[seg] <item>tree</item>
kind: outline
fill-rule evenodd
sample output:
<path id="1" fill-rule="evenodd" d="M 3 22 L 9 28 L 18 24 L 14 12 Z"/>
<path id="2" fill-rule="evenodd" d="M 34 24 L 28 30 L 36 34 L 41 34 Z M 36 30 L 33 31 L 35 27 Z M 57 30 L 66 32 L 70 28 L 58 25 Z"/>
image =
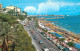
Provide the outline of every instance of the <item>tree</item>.
<path id="1" fill-rule="evenodd" d="M 63 43 L 65 39 L 66 38 L 60 38 L 59 41 L 61 41 Z"/>
<path id="2" fill-rule="evenodd" d="M 11 10 L 7 12 L 9 15 L 15 15 L 15 10 Z"/>
<path id="3" fill-rule="evenodd" d="M 32 45 L 30 36 L 28 36 L 28 34 L 24 29 L 23 25 L 19 24 L 16 20 L 15 16 L 13 16 L 5 14 L 0 13 L 0 38 L 1 38 L 3 42 L 2 47 L 3 51 L 9 51 L 10 48 L 10 51 L 24 51 L 22 50 L 27 51 L 36 51 L 33 45 Z M 11 45 L 10 46 L 8 45 L 8 41 L 12 41 Z M 11 28 L 12 25 L 13 28 Z M 16 24 L 16 22 L 17 22 L 17 23 Z"/>
<path id="4" fill-rule="evenodd" d="M 53 33 L 52 36 L 55 36 Z"/>
<path id="5" fill-rule="evenodd" d="M 22 15 L 19 14 L 17 17 L 21 20 L 24 20 L 26 17 Z"/>
<path id="6" fill-rule="evenodd" d="M 0 32 L 2 33 L 0 35 L 3 39 L 2 51 L 6 51 L 7 50 L 8 51 L 7 41 L 6 37 L 7 39 L 8 32 L 10 31 L 10 27 L 9 29 L 10 25 L 8 25 L 8 23 L 7 22 L 3 22 L 2 26 L 2 30 Z"/>
<path id="7" fill-rule="evenodd" d="M 27 51 L 35 51 L 37 50 L 33 50 L 33 45 L 31 43 L 31 39 L 28 35 L 28 33 L 24 30 L 22 29 L 24 29 L 22 25 L 17 25 L 17 28 L 20 30 L 16 31 L 17 35 L 16 36 L 15 43 L 16 47 L 15 45 L 15 51 L 22 51 L 22 50 Z M 24 40 L 23 41 L 23 39 L 24 39 Z M 19 49 L 20 50 L 18 50 L 18 49 Z"/>
<path id="8" fill-rule="evenodd" d="M 19 14 L 19 12 L 17 10 L 16 12 L 14 8 L 13 10 L 8 11 L 7 13 L 10 15 L 18 16 Z"/>
<path id="9" fill-rule="evenodd" d="M 56 37 L 58 43 L 59 40 L 59 37 Z"/>
<path id="10" fill-rule="evenodd" d="M 7 50 L 8 51 L 8 47 L 9 49 L 8 44 L 8 39 L 9 41 L 11 37 L 12 39 L 13 33 L 16 33 L 14 31 L 8 23 L 9 22 L 3 22 L 1 29 L 0 33 L 1 32 L 0 36 L 4 39 L 3 40 L 2 50 L 5 51 Z"/>
<path id="11" fill-rule="evenodd" d="M 56 39 L 59 39 L 59 37 L 56 37 Z"/>
<path id="12" fill-rule="evenodd" d="M 5 7 L 3 10 L 4 11 L 6 11 Z"/>
<path id="13" fill-rule="evenodd" d="M 67 44 L 71 47 L 74 47 L 76 45 L 72 42 L 68 42 Z"/>
<path id="14" fill-rule="evenodd" d="M 27 16 L 27 12 L 23 11 L 22 13 L 26 14 L 24 15 Z"/>
<path id="15" fill-rule="evenodd" d="M 50 34 L 51 34 L 51 32 L 47 32 Z"/>
<path id="16" fill-rule="evenodd" d="M 80 51 L 80 49 L 78 50 L 79 51 Z"/>

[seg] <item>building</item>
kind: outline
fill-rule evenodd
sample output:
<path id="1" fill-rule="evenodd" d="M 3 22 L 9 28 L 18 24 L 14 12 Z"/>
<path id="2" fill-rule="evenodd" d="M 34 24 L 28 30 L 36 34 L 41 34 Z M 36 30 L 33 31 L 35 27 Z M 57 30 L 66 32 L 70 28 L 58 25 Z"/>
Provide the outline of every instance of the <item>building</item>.
<path id="1" fill-rule="evenodd" d="M 19 7 L 11 6 L 6 6 L 6 12 L 11 11 L 9 10 L 14 10 L 14 11 L 19 13 L 20 15 L 21 13 L 21 9 Z"/>
<path id="2" fill-rule="evenodd" d="M 0 5 L 0 13 L 2 13 L 4 9 L 1 3 Z"/>
<path id="3" fill-rule="evenodd" d="M 2 4 L 0 4 L 0 9 L 2 9 Z"/>

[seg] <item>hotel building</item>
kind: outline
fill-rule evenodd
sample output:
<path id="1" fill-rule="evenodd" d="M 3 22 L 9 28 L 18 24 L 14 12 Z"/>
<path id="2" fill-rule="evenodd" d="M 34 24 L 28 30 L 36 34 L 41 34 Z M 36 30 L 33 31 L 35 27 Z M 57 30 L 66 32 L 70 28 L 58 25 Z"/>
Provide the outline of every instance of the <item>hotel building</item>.
<path id="1" fill-rule="evenodd" d="M 20 15 L 21 13 L 21 9 L 19 7 L 11 6 L 6 6 L 6 12 L 11 11 L 9 10 L 14 10 L 14 11 L 19 13 Z"/>
<path id="2" fill-rule="evenodd" d="M 2 9 L 2 4 L 0 4 L 0 9 Z"/>

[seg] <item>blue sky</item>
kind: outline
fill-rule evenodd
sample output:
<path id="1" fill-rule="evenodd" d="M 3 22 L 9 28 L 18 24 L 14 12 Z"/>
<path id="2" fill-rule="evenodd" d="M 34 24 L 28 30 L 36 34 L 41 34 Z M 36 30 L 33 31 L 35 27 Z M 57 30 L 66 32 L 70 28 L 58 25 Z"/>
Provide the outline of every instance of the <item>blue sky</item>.
<path id="1" fill-rule="evenodd" d="M 13 5 L 21 8 L 21 9 L 25 11 L 30 15 L 80 15 L 80 0 L 0 0 L 0 3 L 4 4 L 3 5 L 3 7 L 10 6 L 8 5 Z"/>

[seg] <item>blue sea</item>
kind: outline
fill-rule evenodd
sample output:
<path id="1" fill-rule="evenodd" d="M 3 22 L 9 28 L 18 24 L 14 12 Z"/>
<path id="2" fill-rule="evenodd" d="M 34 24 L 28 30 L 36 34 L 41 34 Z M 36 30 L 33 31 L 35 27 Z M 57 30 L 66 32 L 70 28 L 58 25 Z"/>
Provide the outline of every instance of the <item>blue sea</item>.
<path id="1" fill-rule="evenodd" d="M 52 23 L 59 27 L 67 30 L 72 32 L 76 34 L 79 34 L 80 32 L 80 16 L 64 16 L 64 18 L 58 19 L 46 19 L 44 20 L 51 21 L 56 21 L 54 22 L 50 22 Z M 44 16 L 44 18 L 50 18 L 59 17 L 63 17 L 61 16 Z"/>

